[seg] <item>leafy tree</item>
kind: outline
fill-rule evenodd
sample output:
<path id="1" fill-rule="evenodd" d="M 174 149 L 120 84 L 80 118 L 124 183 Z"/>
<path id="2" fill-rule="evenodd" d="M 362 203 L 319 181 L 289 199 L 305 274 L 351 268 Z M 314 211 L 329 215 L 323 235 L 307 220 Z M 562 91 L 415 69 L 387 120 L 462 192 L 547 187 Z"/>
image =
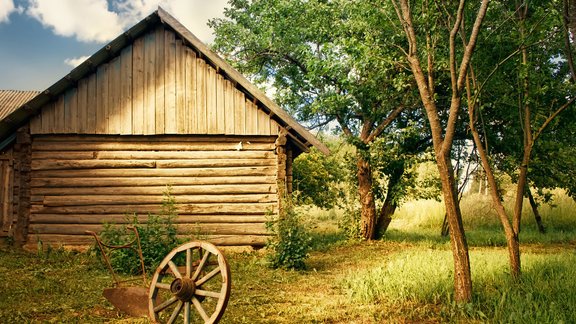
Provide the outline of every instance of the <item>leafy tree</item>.
<path id="1" fill-rule="evenodd" d="M 298 204 L 312 204 L 320 208 L 330 209 L 339 204 L 339 201 L 342 197 L 342 183 L 344 180 L 344 173 L 341 161 L 341 154 L 337 145 L 329 145 L 332 152 L 330 156 L 326 156 L 314 148 L 309 153 L 300 155 L 294 160 L 293 169 L 293 185 L 296 201 Z"/>
<path id="2" fill-rule="evenodd" d="M 393 7 L 400 24 L 396 27 L 403 31 L 407 44 L 399 48 L 409 66 L 419 91 L 421 101 L 429 123 L 432 136 L 435 157 L 441 179 L 442 189 L 450 231 L 451 243 L 454 260 L 455 301 L 460 302 L 470 302 L 472 297 L 472 286 L 467 243 L 462 222 L 451 155 L 459 117 L 468 69 L 488 6 L 489 0 L 484 0 L 479 3 L 469 4 L 462 0 L 454 3 L 398 0 L 391 0 Z M 450 81 L 449 85 L 439 84 L 437 76 L 448 72 Z M 449 99 L 440 101 L 438 95 L 443 92 L 448 95 Z M 463 29 L 471 21 L 473 26 L 469 32 Z M 441 117 L 445 114 L 449 115 L 444 124 Z M 458 35 L 462 35 L 464 42 L 459 41 Z M 477 13 L 471 16 L 471 11 Z"/>
<path id="3" fill-rule="evenodd" d="M 520 224 L 524 197 L 528 186 L 530 165 L 534 152 L 546 142 L 538 141 L 545 132 L 551 130 L 560 119 L 561 113 L 570 107 L 576 99 L 575 87 L 568 81 L 574 76 L 568 71 L 569 59 L 563 58 L 563 34 L 557 9 L 558 3 L 552 2 L 541 3 L 537 2 L 518 1 L 514 3 L 498 3 L 497 8 L 502 15 L 491 28 L 504 27 L 508 32 L 495 40 L 488 37 L 485 41 L 500 51 L 483 51 L 481 58 L 498 62 L 496 67 L 491 67 L 482 61 L 474 62 L 475 75 L 471 76 L 472 82 L 467 83 L 468 105 L 470 128 L 487 177 L 493 202 L 504 229 L 508 245 L 511 273 L 514 277 L 518 277 L 521 271 L 519 242 Z M 504 208 L 495 175 L 497 169 L 507 171 L 517 183 L 514 212 L 510 217 Z M 573 142 L 572 138 L 564 144 Z M 494 55 L 503 55 L 496 59 Z"/>
<path id="4" fill-rule="evenodd" d="M 361 232 L 364 239 L 375 239 L 377 233 L 376 228 L 379 216 L 376 211 L 376 200 L 372 189 L 374 185 L 373 168 L 368 157 L 370 144 L 388 128 L 394 127 L 395 118 L 414 105 L 414 97 L 409 90 L 413 84 L 406 82 L 407 70 L 399 63 L 397 52 L 385 43 L 393 29 L 385 27 L 388 21 L 373 4 L 361 1 L 283 0 L 233 0 L 225 11 L 226 19 L 216 19 L 210 22 L 216 32 L 215 49 L 256 82 L 275 88 L 275 100 L 289 110 L 299 119 L 319 127 L 335 121 L 348 140 L 357 148 L 356 163 L 357 170 L 356 178 L 361 208 Z"/>

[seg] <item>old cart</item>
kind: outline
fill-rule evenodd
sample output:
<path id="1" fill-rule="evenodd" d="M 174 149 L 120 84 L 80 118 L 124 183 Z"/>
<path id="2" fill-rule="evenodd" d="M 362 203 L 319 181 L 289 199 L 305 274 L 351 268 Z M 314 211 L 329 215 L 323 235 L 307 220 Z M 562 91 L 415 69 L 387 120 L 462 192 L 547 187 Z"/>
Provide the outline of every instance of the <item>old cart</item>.
<path id="1" fill-rule="evenodd" d="M 163 260 L 157 268 L 149 285 L 146 277 L 138 232 L 135 228 L 128 228 L 134 232 L 135 237 L 132 242 L 119 246 L 104 244 L 95 232 L 86 232 L 93 235 L 102 253 L 104 259 L 114 279 L 114 287 L 105 289 L 103 294 L 116 308 L 133 316 L 142 316 L 147 314 L 152 321 L 163 323 L 174 323 L 178 322 L 191 323 L 203 322 L 208 323 L 217 323 L 221 318 L 225 310 L 230 294 L 231 286 L 229 266 L 222 252 L 211 243 L 196 241 L 185 243 L 172 250 Z M 143 286 L 132 286 L 126 283 L 130 280 L 121 281 L 113 269 L 107 252 L 118 249 L 130 249 L 138 253 L 140 258 Z"/>

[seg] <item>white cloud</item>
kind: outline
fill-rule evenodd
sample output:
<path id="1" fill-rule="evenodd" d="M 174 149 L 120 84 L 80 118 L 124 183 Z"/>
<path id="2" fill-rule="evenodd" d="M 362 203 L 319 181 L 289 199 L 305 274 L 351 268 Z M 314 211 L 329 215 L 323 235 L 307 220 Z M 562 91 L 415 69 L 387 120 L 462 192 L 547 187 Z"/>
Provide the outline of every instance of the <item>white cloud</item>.
<path id="1" fill-rule="evenodd" d="M 223 9 L 226 4 L 226 0 L 116 0 L 109 1 L 105 0 L 28 0 L 27 14 L 36 19 L 45 26 L 53 30 L 55 34 L 68 37 L 76 37 L 79 41 L 104 43 L 110 41 L 122 32 L 155 10 L 160 6 L 170 13 L 204 42 L 211 42 L 214 38 L 211 30 L 206 24 L 209 18 L 223 17 Z M 10 0 L 0 0 L 0 4 L 5 2 Z"/>
<path id="2" fill-rule="evenodd" d="M 201 0 L 175 0 L 171 1 L 167 1 L 166 7 L 162 5 L 162 7 L 177 19 L 197 37 L 204 42 L 209 43 L 215 39 L 211 29 L 207 25 L 208 20 L 214 18 L 220 18 L 224 17 L 223 10 L 226 4 L 226 0 L 213 0 L 209 1 Z"/>
<path id="3" fill-rule="evenodd" d="M 17 11 L 12 0 L 0 0 L 0 23 L 7 22 L 5 23 L 9 22 L 9 17 L 13 12 Z"/>
<path id="4" fill-rule="evenodd" d="M 81 64 L 82 63 L 90 57 L 88 56 L 80 56 L 82 57 L 72 58 L 68 58 L 64 60 L 64 63 L 74 68 Z"/>
<path id="5" fill-rule="evenodd" d="M 68 37 L 75 36 L 79 41 L 90 42 L 94 41 L 101 43 L 111 40 L 122 32 L 123 26 L 117 14 L 108 10 L 108 4 L 106 0 L 29 0 L 29 6 L 27 10 L 27 14 L 36 19 L 45 26 L 52 29 L 55 34 Z"/>

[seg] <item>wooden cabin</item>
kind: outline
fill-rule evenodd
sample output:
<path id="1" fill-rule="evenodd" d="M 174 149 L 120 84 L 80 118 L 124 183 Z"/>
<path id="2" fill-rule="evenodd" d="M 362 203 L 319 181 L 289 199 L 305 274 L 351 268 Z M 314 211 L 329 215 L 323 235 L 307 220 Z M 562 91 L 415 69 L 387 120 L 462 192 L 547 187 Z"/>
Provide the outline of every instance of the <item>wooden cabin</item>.
<path id="1" fill-rule="evenodd" d="M 180 236 L 201 234 L 204 239 L 220 245 L 264 245 L 268 234 L 265 225 L 269 213 L 278 213 L 280 206 L 279 196 L 291 191 L 291 167 L 293 158 L 314 146 L 327 153 L 324 145 L 222 59 L 210 50 L 170 15 L 161 8 L 118 37 L 44 92 L 0 91 L 1 214 L 2 228 L 1 235 L 13 237 L 18 244 L 34 249 L 39 239 L 45 244 L 86 245 L 93 241 L 84 231 L 100 231 L 105 223 L 123 223 L 127 215 L 136 213 L 145 221 L 147 213 L 159 213 L 166 186 L 170 186 L 179 215 L 176 221 Z"/>

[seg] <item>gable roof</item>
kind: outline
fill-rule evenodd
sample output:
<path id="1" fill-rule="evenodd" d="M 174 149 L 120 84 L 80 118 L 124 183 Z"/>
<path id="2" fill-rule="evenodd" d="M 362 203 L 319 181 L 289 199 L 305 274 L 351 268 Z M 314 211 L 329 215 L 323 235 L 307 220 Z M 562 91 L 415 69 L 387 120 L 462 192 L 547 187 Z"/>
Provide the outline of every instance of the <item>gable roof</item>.
<path id="1" fill-rule="evenodd" d="M 0 120 L 4 119 L 4 118 L 12 113 L 18 108 L 29 101 L 40 93 L 40 91 L 31 91 L 9 90 L 0 90 Z"/>
<path id="2" fill-rule="evenodd" d="M 42 92 L 28 92 L 30 97 L 20 96 L 21 100 L 10 100 L 11 105 L 6 114 L 0 114 L 0 141 L 11 135 L 14 130 L 23 125 L 32 117 L 38 114 L 41 107 L 74 86 L 78 81 L 96 70 L 98 66 L 105 63 L 121 52 L 123 48 L 131 44 L 133 40 L 160 24 L 174 31 L 178 36 L 182 38 L 185 44 L 195 49 L 206 62 L 214 67 L 221 74 L 235 83 L 237 88 L 253 101 L 258 103 L 269 116 L 288 131 L 288 135 L 296 144 L 300 144 L 302 150 L 306 150 L 313 145 L 325 154 L 329 153 L 328 148 L 270 99 L 229 64 L 212 51 L 195 36 L 173 17 L 161 8 L 156 11 L 116 38 L 74 69 L 70 73 Z"/>

